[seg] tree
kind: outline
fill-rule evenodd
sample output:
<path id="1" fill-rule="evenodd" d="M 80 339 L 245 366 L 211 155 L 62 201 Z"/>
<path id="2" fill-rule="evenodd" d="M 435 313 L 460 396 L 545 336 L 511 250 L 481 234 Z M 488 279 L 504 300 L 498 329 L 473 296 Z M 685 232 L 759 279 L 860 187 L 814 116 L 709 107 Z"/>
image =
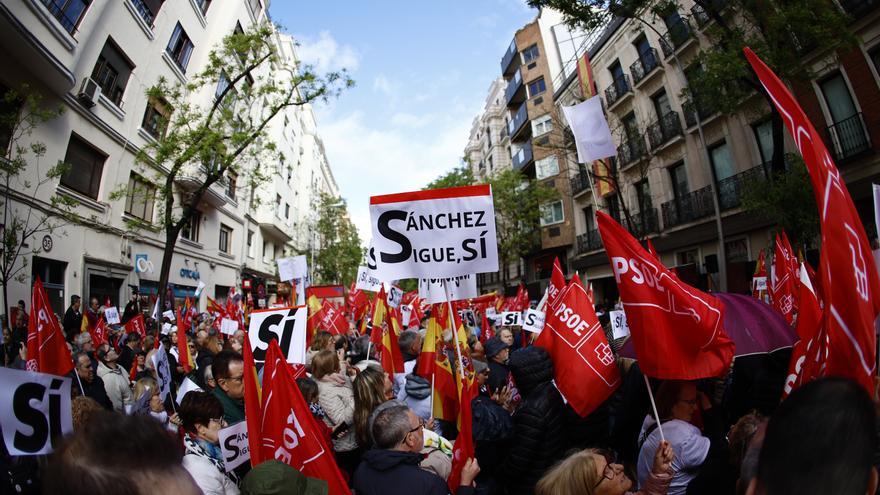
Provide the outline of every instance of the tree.
<path id="1" fill-rule="evenodd" d="M 160 306 L 164 308 L 167 284 L 174 250 L 181 232 L 195 216 L 199 205 L 209 188 L 233 174 L 243 190 L 253 190 L 275 172 L 274 164 L 283 158 L 267 134 L 267 127 L 274 117 L 286 109 L 335 97 L 354 84 L 345 71 L 317 75 L 309 66 L 293 67 L 277 54 L 274 42 L 275 26 L 262 24 L 228 36 L 208 54 L 208 63 L 200 72 L 190 75 L 188 84 L 170 83 L 163 78 L 146 92 L 152 102 L 166 109 L 171 116 L 159 117 L 159 127 L 166 131 L 162 139 L 143 148 L 138 156 L 140 162 L 154 169 L 160 228 L 164 231 L 165 243 L 159 283 Z M 130 228 L 152 227 L 147 222 L 130 222 Z M 116 191 L 117 199 L 127 191 Z"/>
<path id="2" fill-rule="evenodd" d="M 442 175 L 427 185 L 424 189 L 438 189 L 471 185 L 475 183 L 475 179 L 472 171 L 470 167 L 467 163 L 463 163 L 463 164 Z"/>
<path id="3" fill-rule="evenodd" d="M 800 155 L 788 154 L 787 159 L 790 164 L 790 170 L 786 173 L 777 173 L 773 181 L 761 180 L 747 181 L 743 186 L 742 206 L 748 214 L 774 222 L 787 233 L 794 245 L 801 244 L 808 249 L 814 246 L 819 236 L 820 228 L 818 212 L 807 170 Z"/>
<path id="4" fill-rule="evenodd" d="M 558 197 L 558 191 L 538 181 L 530 180 L 519 171 L 514 169 L 507 169 L 489 178 L 488 182 L 491 186 L 494 200 L 496 229 L 502 283 L 505 288 L 508 282 L 507 268 L 511 263 L 519 260 L 534 250 L 541 242 L 541 232 L 539 225 L 541 214 L 540 206 Z"/>
<path id="5" fill-rule="evenodd" d="M 58 117 L 62 112 L 61 108 L 45 108 L 40 95 L 24 85 L 19 91 L 9 90 L 4 93 L 0 102 L 0 142 L 9 142 L 0 160 L 0 179 L 3 185 L 3 193 L 0 199 L 0 206 L 3 210 L 3 219 L 0 228 L 2 239 L 0 259 L 0 284 L 3 288 L 4 313 L 10 308 L 8 290 L 11 282 L 25 283 L 28 278 L 28 255 L 36 255 L 42 252 L 42 244 L 36 239 L 41 235 L 54 233 L 74 217 L 72 211 L 75 200 L 54 194 L 48 202 L 39 199 L 40 188 L 47 183 L 55 183 L 70 167 L 62 162 L 47 166 L 42 162 L 47 150 L 46 145 L 39 141 L 24 142 L 37 127 Z M 35 183 L 23 175 L 25 171 L 38 179 Z"/>
<path id="6" fill-rule="evenodd" d="M 346 284 L 355 279 L 361 261 L 364 255 L 364 251 L 356 228 L 349 218 L 344 200 L 322 192 L 318 209 L 320 214 L 316 227 L 316 231 L 318 238 L 318 247 L 314 257 L 314 269 L 317 284 Z"/>
<path id="7" fill-rule="evenodd" d="M 711 43 L 689 61 L 690 66 L 681 68 L 687 75 L 687 87 L 681 96 L 689 102 L 686 110 L 706 115 L 716 112 L 728 114 L 741 110 L 752 92 L 760 93 L 767 105 L 763 107 L 752 106 L 751 110 L 762 113 L 769 106 L 772 122 L 774 150 L 771 169 L 777 173 L 785 170 L 782 121 L 769 96 L 743 55 L 742 48 L 749 45 L 783 80 L 794 82 L 809 82 L 813 77 L 808 64 L 803 63 L 804 55 L 817 48 L 831 52 L 853 47 L 855 38 L 849 27 L 852 20 L 840 10 L 836 3 L 825 0 L 803 0 L 796 2 L 776 0 L 693 0 L 703 17 L 694 19 L 699 24 L 715 21 L 703 31 Z M 627 19 L 632 19 L 653 30 L 652 21 L 683 10 L 676 0 L 526 0 L 529 5 L 535 7 L 550 7 L 562 12 L 568 23 L 589 30 L 601 27 L 610 14 Z M 668 34 L 671 41 L 690 35 L 686 25 L 672 22 Z M 696 16 L 682 15 L 685 22 Z"/>

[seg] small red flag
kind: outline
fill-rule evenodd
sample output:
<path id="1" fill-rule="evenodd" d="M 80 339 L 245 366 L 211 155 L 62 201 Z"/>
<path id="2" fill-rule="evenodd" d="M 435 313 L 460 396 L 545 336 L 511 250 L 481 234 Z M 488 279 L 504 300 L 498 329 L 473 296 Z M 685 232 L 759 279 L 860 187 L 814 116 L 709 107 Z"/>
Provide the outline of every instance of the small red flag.
<path id="1" fill-rule="evenodd" d="M 262 459 L 274 459 L 293 467 L 307 476 L 322 479 L 328 483 L 329 493 L 334 495 L 351 494 L 334 458 L 333 452 L 323 438 L 312 414 L 295 381 L 291 367 L 286 361 L 277 341 L 273 339 L 270 343 L 266 355 L 264 369 L 264 388 L 262 396 L 262 413 L 259 433 Z"/>
<path id="2" fill-rule="evenodd" d="M 547 306 L 552 305 L 556 298 L 566 285 L 565 277 L 560 264 L 558 257 L 556 257 L 554 263 L 548 288 L 548 293 Z"/>
<path id="3" fill-rule="evenodd" d="M 107 338 L 106 325 L 104 319 L 100 319 L 98 323 L 94 329 L 89 329 L 89 333 L 94 346 L 96 349 L 100 346 L 109 342 Z"/>
<path id="4" fill-rule="evenodd" d="M 178 364 L 184 368 L 184 373 L 190 373 L 193 368 L 192 358 L 189 352 L 185 329 L 180 325 L 178 326 L 177 333 L 178 360 Z M 181 317 L 179 309 L 177 312 L 177 323 L 181 324 Z"/>
<path id="5" fill-rule="evenodd" d="M 28 326 L 26 370 L 64 376 L 74 368 L 71 355 L 58 322 L 54 315 L 42 283 L 38 276 L 33 286 Z"/>
<path id="6" fill-rule="evenodd" d="M 774 308 L 784 316 L 787 322 L 791 325 L 798 311 L 798 270 L 796 266 L 797 262 L 787 237 L 783 231 L 781 236 L 777 234 L 775 241 L 775 252 L 772 270 L 771 300 Z M 793 260 L 795 265 L 791 265 Z"/>
<path id="7" fill-rule="evenodd" d="M 138 315 L 128 321 L 124 326 L 125 331 L 127 334 L 134 333 L 138 333 L 142 339 L 146 337 L 146 326 L 144 318 L 142 314 L 138 314 Z"/>

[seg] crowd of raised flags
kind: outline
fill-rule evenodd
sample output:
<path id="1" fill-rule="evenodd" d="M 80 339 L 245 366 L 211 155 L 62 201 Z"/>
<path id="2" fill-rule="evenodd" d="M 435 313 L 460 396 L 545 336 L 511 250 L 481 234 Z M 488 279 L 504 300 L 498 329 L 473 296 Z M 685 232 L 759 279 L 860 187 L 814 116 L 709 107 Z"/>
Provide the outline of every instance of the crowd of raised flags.
<path id="1" fill-rule="evenodd" d="M 819 209 L 822 237 L 820 263 L 815 269 L 795 253 L 784 231 L 776 236 L 771 267 L 760 252 L 753 289 L 754 297 L 770 304 L 796 329 L 798 341 L 794 343 L 784 397 L 800 385 L 825 375 L 854 379 L 873 396 L 876 361 L 874 322 L 880 310 L 880 282 L 866 235 L 848 193 L 822 141 L 782 83 L 747 49 L 746 54 L 776 104 L 808 167 Z M 384 286 L 375 294 L 360 289 L 352 282 L 343 306 L 336 306 L 306 290 L 307 320 L 306 347 L 318 329 L 342 336 L 369 335 L 368 359 L 374 356 L 389 377 L 405 372 L 398 336 L 407 329 L 425 329 L 415 373 L 431 382 L 432 417 L 457 425 L 448 485 L 453 492 L 457 489 L 465 462 L 475 456 L 471 404 L 479 392 L 469 340 L 473 334 L 484 344 L 496 334 L 495 315 L 532 309 L 531 298 L 523 285 L 510 297 L 492 293 L 465 300 L 426 304 L 415 291 L 405 293 L 397 306 L 391 305 Z M 680 281 L 674 270 L 664 266 L 649 239 L 644 245 L 610 217 L 598 211 L 598 228 L 615 278 L 641 372 L 647 377 L 663 380 L 694 380 L 722 376 L 730 369 L 736 350 L 723 325 L 725 308 L 720 299 Z M 250 337 L 246 334 L 243 345 L 245 409 L 251 465 L 274 458 L 328 484 L 330 493 L 347 493 L 347 484 L 295 380 L 307 373 L 302 363 L 290 363 L 275 339 L 270 342 L 260 374 L 254 361 Z M 556 259 L 547 288 L 535 309 L 546 315 L 542 332 L 522 336 L 522 347 L 533 345 L 546 349 L 553 362 L 556 388 L 579 416 L 587 417 L 620 387 L 622 376 L 605 330 L 599 321 L 591 286 L 575 274 L 568 281 Z M 71 354 L 39 278 L 34 283 L 28 328 L 26 369 L 30 371 L 65 377 L 74 367 Z M 189 298 L 176 312 L 176 361 L 188 374 L 195 366 L 187 341 L 197 310 Z M 225 320 L 235 321 L 237 328 L 248 331 L 249 310 L 230 296 L 223 305 L 208 297 L 207 312 L 213 315 L 217 331 Z M 81 324 L 96 346 L 110 342 L 106 321 L 86 316 Z M 149 328 L 142 314 L 124 323 L 124 334 L 155 335 L 155 348 L 159 348 L 161 325 Z M 478 328 L 466 326 L 462 315 L 472 311 Z"/>

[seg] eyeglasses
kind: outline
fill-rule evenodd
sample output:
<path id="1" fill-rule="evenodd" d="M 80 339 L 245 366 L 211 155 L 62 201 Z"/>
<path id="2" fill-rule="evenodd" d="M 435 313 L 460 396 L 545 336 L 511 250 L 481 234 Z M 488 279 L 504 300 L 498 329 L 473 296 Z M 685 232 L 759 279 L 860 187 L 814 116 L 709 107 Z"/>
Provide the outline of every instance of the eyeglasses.
<path id="1" fill-rule="evenodd" d="M 426 426 L 426 423 L 424 419 L 420 419 L 419 421 L 419 425 L 411 430 L 410 429 L 408 433 L 413 433 L 422 429 Z"/>
<path id="2" fill-rule="evenodd" d="M 240 375 L 242 376 L 234 377 L 229 377 L 224 380 L 228 381 L 233 381 L 242 382 L 243 380 L 244 375 Z"/>
<path id="3" fill-rule="evenodd" d="M 221 427 L 225 427 L 227 424 L 225 418 L 211 418 L 210 417 L 209 422 L 215 422 L 221 426 Z"/>
<path id="4" fill-rule="evenodd" d="M 612 465 L 616 463 L 617 458 L 615 452 L 611 451 L 604 451 L 598 451 L 597 454 L 602 456 L 606 461 L 606 465 L 603 470 L 602 478 L 595 484 L 593 488 L 594 490 L 600 486 L 605 479 L 609 480 L 613 480 L 616 474 L 616 473 Z"/>

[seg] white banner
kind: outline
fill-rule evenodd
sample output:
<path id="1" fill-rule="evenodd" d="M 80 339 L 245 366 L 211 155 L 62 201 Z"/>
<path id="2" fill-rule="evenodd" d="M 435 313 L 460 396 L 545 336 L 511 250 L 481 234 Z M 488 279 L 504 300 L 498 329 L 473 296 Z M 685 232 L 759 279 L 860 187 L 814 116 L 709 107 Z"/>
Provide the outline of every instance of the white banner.
<path id="1" fill-rule="evenodd" d="M 381 280 L 366 266 L 359 266 L 356 282 L 356 289 L 374 292 L 378 292 L 382 286 Z"/>
<path id="2" fill-rule="evenodd" d="M 164 402 L 167 396 L 170 392 L 171 376 L 171 372 L 168 358 L 163 346 L 160 346 L 151 358 L 153 366 L 156 371 L 156 380 L 159 388 L 162 401 Z"/>
<path id="3" fill-rule="evenodd" d="M 175 400 L 180 405 L 182 401 L 186 394 L 191 391 L 202 391 L 201 387 L 200 387 L 193 381 L 189 377 L 185 377 L 178 388 Z"/>
<path id="4" fill-rule="evenodd" d="M 305 255 L 299 255 L 299 256 L 284 258 L 280 258 L 276 259 L 278 269 L 279 279 L 283 281 L 290 281 L 297 279 L 305 278 L 308 274 L 308 269 L 306 257 Z"/>
<path id="5" fill-rule="evenodd" d="M 401 319 L 401 324 L 404 329 L 408 328 L 413 309 L 412 305 L 403 305 L 400 307 Z"/>
<path id="6" fill-rule="evenodd" d="M 387 302 L 389 306 L 395 309 L 399 307 L 403 296 L 405 291 L 394 285 L 390 285 L 387 295 Z"/>
<path id="7" fill-rule="evenodd" d="M 461 275 L 498 271 L 498 259 L 493 200 L 489 184 L 370 197 L 370 209 L 373 241 L 379 272 L 388 280 L 411 278 L 452 277 Z"/>
<path id="8" fill-rule="evenodd" d="M 465 275 L 448 278 L 435 278 L 419 279 L 419 297 L 431 304 L 437 304 L 446 302 L 447 298 L 444 288 L 444 280 L 449 294 L 449 301 L 454 301 L 474 298 L 479 296 L 476 281 L 476 277 L 473 273 Z"/>
<path id="9" fill-rule="evenodd" d="M 254 311 L 250 313 L 250 320 L 248 328 L 248 335 L 255 362 L 258 368 L 262 367 L 268 346 L 272 339 L 276 339 L 288 362 L 295 364 L 305 364 L 306 342 L 306 325 L 308 314 L 307 307 L 296 307 L 270 310 Z"/>
<path id="10" fill-rule="evenodd" d="M 630 335 L 630 330 L 627 321 L 625 312 L 621 310 L 613 310 L 609 312 L 610 322 L 612 330 L 612 337 L 616 340 Z"/>
<path id="11" fill-rule="evenodd" d="M 525 311 L 522 323 L 522 328 L 527 331 L 540 334 L 544 327 L 545 321 L 545 313 L 534 309 L 529 309 Z"/>
<path id="12" fill-rule="evenodd" d="M 172 325 L 169 323 L 163 323 L 161 330 L 162 335 L 168 335 L 172 330 Z"/>
<path id="13" fill-rule="evenodd" d="M 233 335 L 238 329 L 238 321 L 232 319 L 226 318 L 221 319 L 221 327 L 220 329 L 222 334 L 229 335 Z"/>
<path id="14" fill-rule="evenodd" d="M 231 471 L 250 459 L 247 428 L 246 421 L 240 421 L 240 422 L 226 428 L 222 429 L 218 432 L 221 450 L 226 470 Z"/>
<path id="15" fill-rule="evenodd" d="M 501 321 L 500 325 L 507 326 L 517 326 L 522 324 L 522 313 L 518 312 L 510 311 L 501 313 Z"/>
<path id="16" fill-rule="evenodd" d="M 201 280 L 199 280 L 198 283 L 197 287 L 195 291 L 195 297 L 197 298 L 201 296 L 202 291 L 206 288 L 206 284 Z"/>
<path id="17" fill-rule="evenodd" d="M 7 451 L 12 455 L 39 455 L 51 453 L 65 435 L 73 432 L 71 413 L 71 379 L 42 373 L 22 371 L 9 368 L 0 368 L 0 426 Z"/>
<path id="18" fill-rule="evenodd" d="M 114 306 L 115 307 L 106 307 L 104 311 L 104 315 L 107 323 L 110 324 L 120 324 L 121 322 L 118 310 L 118 308 Z"/>
<path id="19" fill-rule="evenodd" d="M 170 310 L 167 310 L 162 313 L 162 317 L 168 318 L 171 322 L 176 321 L 176 317 L 174 311 Z"/>

